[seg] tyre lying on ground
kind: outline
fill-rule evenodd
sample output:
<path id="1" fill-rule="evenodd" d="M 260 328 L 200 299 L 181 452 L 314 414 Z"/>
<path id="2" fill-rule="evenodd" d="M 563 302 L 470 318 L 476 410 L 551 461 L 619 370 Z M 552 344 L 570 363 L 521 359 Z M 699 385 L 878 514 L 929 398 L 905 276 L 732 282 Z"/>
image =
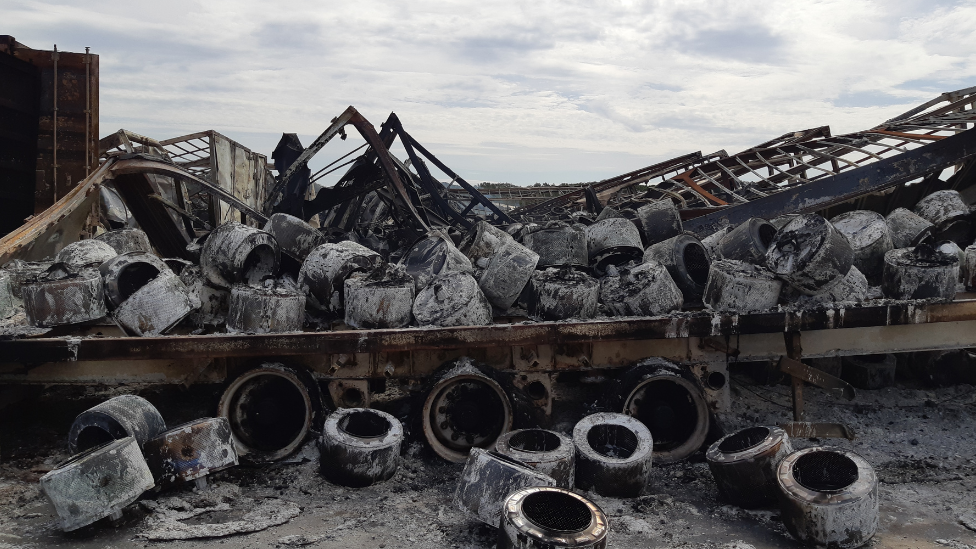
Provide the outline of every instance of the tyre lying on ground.
<path id="1" fill-rule="evenodd" d="M 167 430 L 143 445 L 143 452 L 147 463 L 158 485 L 163 485 L 193 481 L 199 489 L 206 489 L 208 475 L 238 465 L 238 454 L 234 444 L 229 422 L 224 418 L 202 418 L 182 424 Z"/>
<path id="2" fill-rule="evenodd" d="M 503 505 L 509 494 L 519 489 L 534 486 L 546 486 L 555 487 L 555 480 L 515 460 L 494 452 L 489 452 L 474 447 L 470 452 L 456 489 L 453 499 L 456 506 L 466 514 L 496 528 L 500 523 Z"/>
<path id="3" fill-rule="evenodd" d="M 784 525 L 793 537 L 805 544 L 849 549 L 862 546 L 874 536 L 879 524 L 879 506 L 878 479 L 872 467 L 860 456 L 850 451 L 826 447 L 814 447 L 801 450 L 787 456 L 778 466 L 777 473 L 780 503 Z"/>
<path id="4" fill-rule="evenodd" d="M 166 425 L 162 416 L 152 404 L 143 398 L 135 395 L 120 395 L 99 404 L 83 412 L 76 417 L 70 428 L 68 440 L 69 450 L 73 453 L 81 452 L 110 441 L 132 436 L 140 447 L 166 430 Z"/>
<path id="5" fill-rule="evenodd" d="M 320 471 L 330 482 L 351 487 L 362 487 L 388 480 L 394 476 L 400 465 L 400 451 L 404 436 L 402 424 L 394 416 L 378 410 L 363 408 L 341 408 L 332 413 L 325 421 L 322 435 L 319 440 L 320 460 Z"/>
<path id="6" fill-rule="evenodd" d="M 40 479 L 41 490 L 53 505 L 60 520 L 59 525 L 63 531 L 72 531 L 106 517 L 121 518 L 122 509 L 137 499 L 154 485 L 153 476 L 144 459 L 137 440 L 130 436 L 92 447 L 58 465 Z"/>
<path id="7" fill-rule="evenodd" d="M 779 464 L 793 449 L 788 436 L 783 430 L 777 427 L 758 426 L 741 430 L 720 439 L 711 445 L 706 453 L 708 464 L 723 499 L 739 507 L 750 508 L 775 504 L 778 496 L 777 469 Z"/>
<path id="8" fill-rule="evenodd" d="M 573 429 L 573 441 L 577 451 L 576 487 L 582 490 L 592 490 L 604 497 L 637 497 L 645 490 L 650 477 L 653 452 L 653 443 L 650 431 L 639 421 L 627 415 L 614 413 L 598 413 L 582 418 Z"/>
<path id="9" fill-rule="evenodd" d="M 497 545 L 498 549 L 553 549 L 567 547 L 582 549 L 603 549 L 608 546 L 609 522 L 604 512 L 589 499 L 565 489 L 548 487 L 530 487 L 515 491 L 504 501 Z"/>
<path id="10" fill-rule="evenodd" d="M 496 452 L 521 462 L 553 478 L 559 487 L 570 489 L 575 486 L 575 447 L 571 438 L 556 432 L 543 429 L 534 428 L 511 431 L 502 435 L 496 443 Z"/>

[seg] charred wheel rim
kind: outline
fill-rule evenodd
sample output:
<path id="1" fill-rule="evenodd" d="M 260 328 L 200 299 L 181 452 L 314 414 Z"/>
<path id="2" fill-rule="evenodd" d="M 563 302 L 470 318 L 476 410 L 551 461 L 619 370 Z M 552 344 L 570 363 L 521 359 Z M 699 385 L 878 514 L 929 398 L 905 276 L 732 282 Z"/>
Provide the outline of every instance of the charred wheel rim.
<path id="1" fill-rule="evenodd" d="M 284 367 L 263 366 L 244 373 L 233 381 L 227 388 L 221 398 L 219 406 L 219 415 L 228 419 L 240 456 L 255 462 L 274 461 L 289 455 L 301 445 L 311 429 L 315 410 L 309 388 L 296 372 Z"/>
<path id="2" fill-rule="evenodd" d="M 502 533 L 511 547 L 519 547 L 516 540 L 527 536 L 537 542 L 531 546 L 560 547 L 605 547 L 609 525 L 605 514 L 596 504 L 584 497 L 565 489 L 549 487 L 530 487 L 516 491 L 507 498 L 503 510 Z"/>
<path id="3" fill-rule="evenodd" d="M 622 412 L 641 421 L 651 431 L 654 442 L 654 460 L 661 463 L 670 463 L 684 459 L 699 449 L 705 441 L 710 425 L 708 408 L 700 389 L 693 383 L 677 375 L 657 375 L 649 377 L 636 386 L 627 397 Z"/>
<path id="4" fill-rule="evenodd" d="M 437 454 L 451 462 L 464 462 L 471 447 L 490 448 L 502 434 L 510 430 L 513 422 L 512 408 L 507 395 L 498 383 L 485 376 L 471 373 L 445 378 L 435 386 L 425 401 L 423 412 L 423 430 L 428 443 Z"/>

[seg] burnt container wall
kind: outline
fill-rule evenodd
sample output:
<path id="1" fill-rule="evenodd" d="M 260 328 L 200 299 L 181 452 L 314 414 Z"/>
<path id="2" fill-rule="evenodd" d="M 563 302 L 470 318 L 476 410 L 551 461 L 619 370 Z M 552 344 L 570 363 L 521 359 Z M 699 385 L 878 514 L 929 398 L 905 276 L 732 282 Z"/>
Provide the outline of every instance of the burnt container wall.
<path id="1" fill-rule="evenodd" d="M 9 39 L 5 50 L 15 58 L 33 65 L 39 73 L 36 152 L 36 171 L 32 178 L 36 182 L 33 213 L 38 213 L 46 209 L 63 196 L 97 167 L 99 126 L 99 55 L 59 51 L 56 57 L 57 70 L 55 75 L 55 58 L 53 50 L 32 49 Z M 55 122 L 55 87 L 57 100 L 57 118 Z M 55 132 L 57 145 L 57 162 L 55 167 Z"/>
<path id="2" fill-rule="evenodd" d="M 0 52 L 0 188 L 5 198 L 0 205 L 0 234 L 6 234 L 21 225 L 26 218 L 34 213 L 35 170 L 37 151 L 38 116 L 40 81 L 40 72 L 31 64 Z"/>

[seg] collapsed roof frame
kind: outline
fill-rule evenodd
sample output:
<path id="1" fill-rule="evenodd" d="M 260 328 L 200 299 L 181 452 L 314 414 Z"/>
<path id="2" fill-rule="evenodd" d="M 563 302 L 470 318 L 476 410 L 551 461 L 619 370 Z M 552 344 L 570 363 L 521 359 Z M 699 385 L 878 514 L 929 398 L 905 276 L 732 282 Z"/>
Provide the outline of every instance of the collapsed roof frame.
<path id="1" fill-rule="evenodd" d="M 701 151 L 686 154 L 592 184 L 588 188 L 595 192 L 598 199 L 602 201 L 608 200 L 614 195 L 627 188 L 651 181 L 656 178 L 666 179 L 667 175 L 673 172 L 680 173 L 715 158 L 721 158 L 727 156 L 724 150 L 703 157 Z M 562 213 L 567 206 L 584 200 L 586 189 L 578 189 L 535 205 L 519 208 L 512 212 L 513 216 L 524 219 L 542 218 L 548 215 Z"/>
<path id="2" fill-rule="evenodd" d="M 294 176 L 306 167 L 309 161 L 337 135 L 345 138 L 344 127 L 351 124 L 368 143 L 367 152 L 359 158 L 354 166 L 359 165 L 361 161 L 371 163 L 372 157 L 377 159 L 389 185 L 411 215 L 413 221 L 423 229 L 429 229 L 429 223 L 416 209 L 412 198 L 404 186 L 388 149 L 393 140 L 383 139 L 375 130 L 371 123 L 356 110 L 353 106 L 349 106 L 342 114 L 332 120 L 330 126 L 311 143 L 287 169 L 277 177 L 275 185 L 268 194 L 266 206 L 270 206 Z"/>
<path id="3" fill-rule="evenodd" d="M 653 190 L 662 191 L 659 197 L 678 197 L 686 229 L 703 236 L 727 226 L 740 223 L 752 217 L 772 218 L 783 214 L 812 212 L 933 174 L 971 159 L 976 153 L 976 132 L 966 132 L 976 121 L 976 91 L 976 87 L 945 94 L 875 128 L 833 137 L 825 127 L 797 133 L 798 139 L 767 142 L 734 155 L 705 164 L 678 175 Z"/>
<path id="4" fill-rule="evenodd" d="M 491 220 L 496 223 L 511 223 L 512 219 L 470 184 L 430 152 L 406 131 L 395 113 L 391 113 L 378 135 L 373 127 L 354 107 L 350 106 L 280 174 L 267 198 L 269 207 L 307 167 L 308 162 L 337 134 L 344 138 L 343 126 L 352 124 L 365 139 L 367 148 L 359 157 L 345 164 L 353 164 L 333 188 L 320 190 L 315 199 L 305 202 L 308 207 L 302 214 L 305 219 L 335 206 L 341 206 L 354 199 L 385 186 L 380 181 L 372 180 L 364 167 L 379 160 L 382 176 L 396 194 L 397 203 L 407 208 L 418 229 L 428 230 L 433 226 L 457 226 L 468 230 L 473 224 L 466 216 L 478 205 L 489 211 Z M 445 196 L 447 188 L 435 179 L 427 166 L 428 160 L 464 189 L 470 198 L 469 203 L 458 211 Z M 390 149 L 398 136 L 416 173 L 412 172 L 404 163 L 390 153 Z M 326 167 L 330 167 L 352 153 L 347 154 Z M 306 189 L 297 187 L 293 192 L 304 193 Z M 430 201 L 430 207 L 423 203 L 424 197 Z M 309 182 L 316 181 L 314 174 Z M 410 184 L 404 186 L 404 179 Z"/>

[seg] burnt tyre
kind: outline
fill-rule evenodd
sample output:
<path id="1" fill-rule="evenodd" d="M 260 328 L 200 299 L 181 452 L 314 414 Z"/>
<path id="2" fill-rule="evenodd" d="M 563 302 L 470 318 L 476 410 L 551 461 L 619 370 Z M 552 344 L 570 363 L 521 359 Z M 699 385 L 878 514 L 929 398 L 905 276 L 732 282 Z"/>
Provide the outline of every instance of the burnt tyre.
<path id="1" fill-rule="evenodd" d="M 133 502 L 154 485 L 153 477 L 141 453 L 138 441 L 131 437 L 125 437 L 89 449 L 68 459 L 40 478 L 41 489 L 53 506 L 59 518 L 59 527 L 65 531 L 73 531 L 105 517 L 121 518 L 122 509 Z"/>
<path id="2" fill-rule="evenodd" d="M 89 268 L 75 270 L 65 264 L 56 263 L 43 273 L 21 287 L 21 295 L 28 324 L 38 327 L 51 327 L 82 323 L 103 318 L 107 313 L 102 278 L 97 270 Z"/>
<path id="3" fill-rule="evenodd" d="M 491 368 L 474 362 L 466 357 L 442 366 L 429 380 L 419 411 L 418 426 L 430 448 L 439 456 L 449 461 L 460 463 L 465 461 L 471 448 L 493 448 L 499 437 L 513 428 L 517 410 L 522 423 L 528 399 Z M 517 407 L 509 395 L 513 395 L 518 402 Z"/>
<path id="4" fill-rule="evenodd" d="M 766 253 L 773 240 L 777 228 L 764 219 L 758 218 L 751 218 L 731 230 L 723 237 L 717 245 L 718 252 L 723 259 L 744 261 L 753 264 L 765 266 Z"/>
<path id="5" fill-rule="evenodd" d="M 605 514 L 595 503 L 584 497 L 562 488 L 532 487 L 516 491 L 507 498 L 503 507 L 497 547 L 501 549 L 552 549 L 565 547 L 593 549 L 605 549 L 608 543 L 609 523 Z"/>
<path id="6" fill-rule="evenodd" d="M 959 256 L 947 254 L 926 244 L 922 244 L 913 249 L 908 248 L 891 250 L 885 254 L 881 288 L 885 297 L 892 299 L 906 300 L 929 299 L 933 298 L 950 301 L 955 297 L 956 282 L 960 277 Z"/>
<path id="7" fill-rule="evenodd" d="M 701 448 L 705 442 L 711 427 L 711 418 L 700 383 L 688 370 L 662 359 L 650 358 L 628 369 L 620 378 L 609 383 L 604 395 L 603 409 L 626 414 L 640 421 L 650 430 L 654 441 L 654 460 L 658 463 L 672 463 L 685 459 Z"/>
<path id="8" fill-rule="evenodd" d="M 230 289 L 234 284 L 243 283 L 251 285 L 260 285 L 261 281 L 277 274 L 280 262 L 280 249 L 278 243 L 271 234 L 237 222 L 229 221 L 215 228 L 203 243 L 200 259 L 201 271 L 212 284 L 218 287 Z"/>
<path id="9" fill-rule="evenodd" d="M 137 252 L 152 253 L 152 246 L 146 233 L 140 229 L 130 228 L 123 228 L 109 231 L 95 237 L 94 240 L 98 240 L 110 245 L 118 254 L 124 254 L 132 252 Z"/>
<path id="10" fill-rule="evenodd" d="M 582 490 L 591 490 L 606 497 L 637 497 L 643 492 L 650 478 L 653 453 L 653 442 L 651 433 L 642 423 L 627 415 L 603 412 L 587 416 L 577 423 L 573 431 L 573 440 L 577 453 L 575 486 Z"/>
<path id="11" fill-rule="evenodd" d="M 739 507 L 752 508 L 775 504 L 778 496 L 777 469 L 780 462 L 793 451 L 788 435 L 778 427 L 757 426 L 741 430 L 724 437 L 712 444 L 706 453 L 708 465 L 723 499 Z"/>
<path id="12" fill-rule="evenodd" d="M 502 435 L 496 443 L 496 451 L 523 463 L 553 478 L 559 487 L 571 489 L 575 484 L 575 449 L 572 439 L 565 435 L 549 430 L 532 428 L 511 431 Z"/>
<path id="13" fill-rule="evenodd" d="M 206 477 L 210 474 L 238 465 L 238 456 L 228 420 L 219 416 L 218 418 L 202 418 L 173 427 L 142 445 L 146 461 L 158 485 L 194 481 L 198 488 L 206 488 Z"/>
<path id="14" fill-rule="evenodd" d="M 862 546 L 872 538 L 877 529 L 879 521 L 878 479 L 873 469 L 860 455 L 836 448 L 814 447 L 798 451 L 786 457 L 778 466 L 777 476 L 783 523 L 792 536 L 802 543 L 844 549 Z"/>
<path id="15" fill-rule="evenodd" d="M 119 395 L 83 412 L 76 417 L 69 431 L 69 449 L 73 454 L 84 451 L 111 441 L 133 436 L 139 447 L 166 430 L 166 424 L 158 410 L 144 398 L 134 395 Z"/>
<path id="16" fill-rule="evenodd" d="M 475 448 L 470 452 L 453 497 L 454 504 L 463 512 L 473 518 L 496 528 L 500 524 L 502 508 L 507 496 L 518 489 L 535 486 L 555 486 L 555 480 L 515 460 L 497 453 Z"/>
<path id="17" fill-rule="evenodd" d="M 394 476 L 400 464 L 400 450 L 404 436 L 402 424 L 395 417 L 382 411 L 365 408 L 343 408 L 335 411 L 325 420 L 322 436 L 319 440 L 320 458 L 320 471 L 326 479 L 335 484 L 351 487 L 363 487 L 387 480 Z"/>
<path id="18" fill-rule="evenodd" d="M 272 462 L 286 457 L 298 449 L 311 431 L 318 428 L 324 407 L 320 390 L 314 380 L 306 371 L 276 363 L 265 363 L 238 376 L 225 389 L 218 406 L 218 415 L 227 419 L 230 423 L 235 445 L 242 460 L 254 463 Z"/>
<path id="19" fill-rule="evenodd" d="M 681 234 L 674 237 L 652 245 L 647 248 L 643 255 L 643 262 L 654 260 L 664 265 L 683 294 L 685 306 L 700 304 L 702 299 L 709 273 L 710 261 L 708 252 L 699 239 L 693 235 Z"/>
<path id="20" fill-rule="evenodd" d="M 121 254 L 107 261 L 100 265 L 99 271 L 103 279 L 104 294 L 110 308 L 115 309 L 163 272 L 171 270 L 164 261 L 149 253 L 136 251 Z"/>

